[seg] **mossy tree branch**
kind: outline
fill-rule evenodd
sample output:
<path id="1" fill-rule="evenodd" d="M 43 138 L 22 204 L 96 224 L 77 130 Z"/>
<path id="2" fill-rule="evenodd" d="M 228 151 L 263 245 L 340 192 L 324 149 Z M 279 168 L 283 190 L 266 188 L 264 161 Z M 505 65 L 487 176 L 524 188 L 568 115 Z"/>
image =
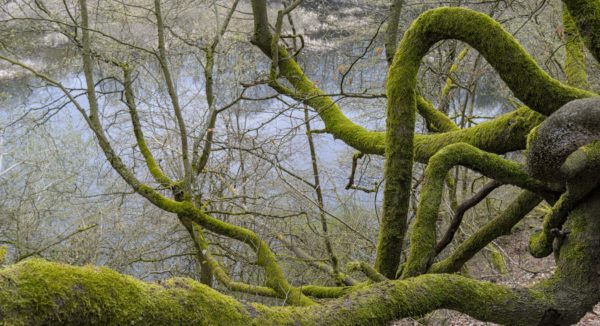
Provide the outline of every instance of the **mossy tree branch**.
<path id="1" fill-rule="evenodd" d="M 268 307 L 258 304 L 241 303 L 189 279 L 171 279 L 161 285 L 145 283 L 104 268 L 70 266 L 38 260 L 27 260 L 0 270 L 0 310 L 5 322 L 15 324 L 100 324 L 104 325 L 137 323 L 150 325 L 181 324 L 212 325 L 216 324 L 239 325 L 384 325 L 401 317 L 421 315 L 440 308 L 457 310 L 479 319 L 504 324 L 536 325 L 553 323 L 560 325 L 575 323 L 598 302 L 600 281 L 597 272 L 600 263 L 596 258 L 600 251 L 600 242 L 596 240 L 600 230 L 600 220 L 596 216 L 600 208 L 600 192 L 572 212 L 566 227 L 572 232 L 562 247 L 556 274 L 548 280 L 528 288 L 511 288 L 497 284 L 475 280 L 457 275 L 430 274 L 399 281 L 385 281 L 356 290 L 339 299 L 308 307 Z"/>
<path id="2" fill-rule="evenodd" d="M 534 193 L 527 191 L 522 191 L 505 209 L 458 246 L 447 258 L 435 263 L 430 267 L 429 272 L 438 273 L 454 273 L 459 271 L 465 263 L 484 248 L 495 239 L 503 235 L 509 235 L 513 227 L 520 221 L 542 201 L 542 197 Z"/>
<path id="3" fill-rule="evenodd" d="M 436 223 L 446 177 L 449 170 L 457 165 L 462 165 L 481 173 L 504 184 L 512 184 L 544 195 L 552 193 L 552 189 L 543 183 L 529 176 L 521 165 L 504 159 L 497 155 L 484 152 L 468 144 L 460 143 L 447 146 L 431 158 L 425 172 L 425 181 L 422 187 L 420 199 L 414 224 L 412 228 L 409 254 L 402 274 L 403 278 L 419 275 L 426 272 L 436 253 L 435 248 L 437 239 L 436 232 Z"/>
<path id="4" fill-rule="evenodd" d="M 567 7 L 587 48 L 598 62 L 600 62 L 600 33 L 597 32 L 600 30 L 600 1 L 596 0 L 563 0 L 563 2 Z"/>
<path id="5" fill-rule="evenodd" d="M 503 29 L 501 25 L 486 15 L 462 8 L 439 8 L 424 13 L 415 20 L 402 39 L 388 74 L 387 85 L 387 96 L 386 145 L 385 152 L 386 160 L 384 173 L 386 181 L 384 193 L 383 213 L 376 260 L 376 268 L 386 276 L 393 277 L 398 267 L 399 257 L 406 228 L 406 217 L 410 192 L 410 184 L 414 154 L 413 145 L 416 105 L 416 86 L 418 70 L 422 59 L 432 46 L 440 40 L 449 39 L 457 39 L 467 43 L 479 51 L 495 69 L 517 97 L 533 109 L 543 114 L 550 114 L 559 108 L 562 104 L 578 98 L 591 96 L 592 94 L 560 83 L 543 71 L 513 37 Z M 427 262 L 420 260 L 417 270 L 423 272 Z M 405 277 L 412 274 L 415 270 L 410 269 L 404 272 Z M 430 241 L 435 241 L 435 236 Z"/>
<path id="6" fill-rule="evenodd" d="M 365 262 L 361 261 L 354 261 L 347 264 L 346 267 L 348 270 L 355 271 L 360 271 L 370 280 L 377 283 L 382 282 L 388 280 L 388 278 L 378 272 L 369 264 Z"/>
<path id="7" fill-rule="evenodd" d="M 566 54 L 565 59 L 564 68 L 568 84 L 582 89 L 590 89 L 588 78 L 585 67 L 585 47 L 576 25 L 572 17 L 567 8 L 563 4 L 563 15 L 562 15 L 564 31 L 564 38 Z"/>
<path id="8" fill-rule="evenodd" d="M 164 173 L 156 161 L 145 140 L 137 110 L 137 106 L 133 89 L 133 81 L 131 77 L 132 69 L 128 67 L 123 67 L 124 81 L 124 87 L 125 101 L 129 110 L 134 133 L 138 147 L 143 157 L 149 172 L 154 178 L 157 183 L 164 187 L 169 188 L 174 186 L 175 182 Z"/>
<path id="9" fill-rule="evenodd" d="M 570 211 L 596 188 L 600 182 L 600 176 L 597 172 L 600 165 L 600 141 L 596 141 L 580 148 L 569 156 L 560 169 L 569 177 L 567 181 L 567 190 L 544 216 L 542 230 L 533 234 L 529 239 L 529 252 L 535 257 L 539 258 L 548 256 L 553 250 L 553 242 L 560 231 L 567 218 Z"/>
<path id="10" fill-rule="evenodd" d="M 515 96 L 532 109 L 548 116 L 566 103 L 575 99 L 593 96 L 592 93 L 565 85 L 554 79 L 541 69 L 533 59 L 521 46 L 511 34 L 505 31 L 501 25 L 487 15 L 463 8 L 438 8 L 426 12 L 414 21 L 402 40 L 395 59 L 403 63 L 390 70 L 390 77 L 401 71 L 400 68 L 412 64 L 419 65 L 421 59 L 434 44 L 445 39 L 456 39 L 467 43 L 478 51 L 490 64 L 513 92 Z M 401 84 L 409 84 L 411 76 L 406 75 Z M 397 54 L 403 54 L 403 59 Z"/>
<path id="11" fill-rule="evenodd" d="M 4 321 L 10 324 L 114 325 L 125 324 L 163 325 L 170 324 L 219 325 L 312 325 L 316 324 L 339 325 L 382 325 L 397 317 L 424 313 L 440 307 L 462 307 L 462 311 L 471 311 L 480 318 L 487 315 L 492 319 L 508 321 L 507 314 L 501 314 L 498 308 L 522 311 L 521 304 L 530 309 L 530 323 L 540 319 L 547 305 L 540 300 L 538 291 L 525 291 L 516 294 L 504 286 L 473 280 L 455 275 L 427 275 L 411 280 L 380 283 L 349 295 L 343 299 L 306 309 L 273 307 L 241 303 L 189 279 L 170 279 L 161 285 L 145 283 L 104 268 L 90 267 L 76 267 L 47 262 L 42 260 L 28 260 L 0 271 L 0 305 Z M 468 302 L 481 302 L 480 306 Z"/>
<path id="12" fill-rule="evenodd" d="M 191 196 L 192 180 L 192 168 L 189 156 L 188 135 L 175 84 L 172 78 L 167 55 L 165 41 L 165 28 L 162 15 L 161 6 L 161 0 L 154 0 L 154 11 L 157 24 L 156 24 L 158 40 L 158 54 L 157 56 L 166 86 L 178 127 L 180 136 L 181 156 L 183 165 L 184 177 L 183 189 L 185 189 L 188 197 Z"/>

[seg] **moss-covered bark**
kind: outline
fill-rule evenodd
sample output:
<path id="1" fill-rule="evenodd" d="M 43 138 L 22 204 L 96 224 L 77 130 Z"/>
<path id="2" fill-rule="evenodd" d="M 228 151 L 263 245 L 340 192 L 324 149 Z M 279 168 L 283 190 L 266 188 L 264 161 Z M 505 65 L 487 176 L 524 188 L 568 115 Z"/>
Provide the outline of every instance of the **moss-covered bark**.
<path id="1" fill-rule="evenodd" d="M 402 66 L 419 65 L 421 59 L 434 44 L 443 39 L 457 39 L 467 43 L 480 52 L 505 82 L 517 97 L 532 109 L 546 115 L 550 114 L 565 104 L 575 99 L 594 96 L 588 92 L 567 86 L 552 78 L 539 67 L 533 59 L 520 45 L 512 35 L 504 30 L 501 25 L 485 14 L 462 8 L 437 8 L 424 13 L 413 23 L 401 42 L 396 59 L 402 62 Z M 400 58 L 398 54 L 405 51 L 406 59 Z M 413 82 L 405 77 L 402 83 L 407 84 Z M 399 72 L 390 69 L 390 77 Z"/>
<path id="2" fill-rule="evenodd" d="M 368 279 L 374 282 L 382 282 L 389 279 L 384 276 L 378 272 L 369 264 L 365 262 L 359 261 L 354 261 L 347 264 L 346 267 L 349 271 L 361 271 L 364 275 L 368 277 Z"/>
<path id="3" fill-rule="evenodd" d="M 503 235 L 509 235 L 513 227 L 541 202 L 542 198 L 537 194 L 527 191 L 523 191 L 509 204 L 507 208 L 487 223 L 459 245 L 447 258 L 435 263 L 430 267 L 429 272 L 438 273 L 454 273 L 459 271 L 465 263 L 494 240 Z"/>
<path id="4" fill-rule="evenodd" d="M 498 155 L 487 153 L 467 144 L 460 143 L 447 146 L 431 158 L 425 172 L 425 181 L 422 187 L 420 199 L 415 222 L 412 228 L 410 251 L 403 272 L 403 278 L 419 275 L 425 272 L 431 263 L 435 253 L 436 235 L 436 222 L 443 192 L 444 183 L 449 170 L 456 165 L 462 165 L 468 167 L 502 183 L 516 185 L 539 193 L 546 194 L 552 192 L 543 183 L 529 176 L 525 171 L 523 167 L 516 163 L 502 158 Z"/>
<path id="5" fill-rule="evenodd" d="M 5 323 L 12 325 L 33 325 L 50 324 L 73 325 L 168 325 L 172 324 L 205 325 L 382 325 L 401 317 L 421 315 L 436 309 L 447 308 L 460 311 L 480 319 L 510 325 L 536 325 L 551 318 L 556 325 L 567 325 L 580 319 L 599 299 L 598 265 L 600 222 L 596 215 L 600 208 L 600 194 L 596 194 L 574 211 L 566 226 L 571 232 L 561 249 L 556 276 L 531 288 L 512 289 L 501 285 L 470 279 L 457 275 L 429 274 L 400 281 L 385 281 L 356 290 L 342 298 L 309 307 L 267 307 L 262 305 L 242 303 L 189 279 L 172 279 L 160 284 L 145 283 L 104 268 L 68 266 L 35 259 L 25 261 L 0 270 L 0 316 Z"/>
<path id="6" fill-rule="evenodd" d="M 73 325 L 171 325 L 176 324 L 201 325 L 383 325 L 388 321 L 403 316 L 425 313 L 433 309 L 444 307 L 462 308 L 481 318 L 486 316 L 499 318 L 507 323 L 510 319 L 499 313 L 499 309 L 520 312 L 522 303 L 532 310 L 528 313 L 531 325 L 545 308 L 537 294 L 526 291 L 520 293 L 492 283 L 480 282 L 454 275 L 429 275 L 408 281 L 379 283 L 349 295 L 343 299 L 305 309 L 297 308 L 268 307 L 257 304 L 241 303 L 190 279 L 172 279 L 160 284 L 145 283 L 104 268 L 90 267 L 76 267 L 52 263 L 40 260 L 29 260 L 0 271 L 0 309 L 3 322 L 12 325 L 33 325 L 50 324 Z M 473 304 L 471 300 L 480 300 L 482 306 Z"/>
<path id="7" fill-rule="evenodd" d="M 375 269 L 389 279 L 395 278 L 399 266 L 403 243 L 407 227 L 407 218 L 411 188 L 414 153 L 414 141 L 417 100 L 414 88 L 419 66 L 408 63 L 404 65 L 397 64 L 403 60 L 402 42 L 390 70 L 387 83 L 387 98 L 388 96 L 386 123 L 384 177 L 385 181 L 381 223 L 380 224 L 375 263 Z M 411 76 L 415 80 L 406 81 L 404 76 Z M 393 72 L 400 69 L 398 73 Z"/>
<path id="8" fill-rule="evenodd" d="M 424 99 L 421 95 L 417 95 L 417 108 L 418 112 L 424 119 L 427 127 L 430 132 L 443 132 L 456 131 L 460 129 L 451 119 L 442 112 L 433 107 L 433 105 L 428 101 Z"/>
<path id="9" fill-rule="evenodd" d="M 417 109 L 422 116 L 440 132 L 449 132 L 448 136 L 442 135 L 415 135 L 416 160 L 424 162 L 440 148 L 448 144 L 459 142 L 466 142 L 482 149 L 496 153 L 503 153 L 525 148 L 525 137 L 531 129 L 542 121 L 544 117 L 526 108 L 519 109 L 517 112 L 504 115 L 495 120 L 482 126 L 458 131 L 452 121 L 442 113 L 434 109 L 425 99 L 417 96 Z M 306 103 L 317 111 L 325 124 L 325 131 L 363 153 L 384 155 L 385 146 L 385 136 L 383 132 L 370 131 L 347 118 L 334 100 L 319 89 L 304 73 L 296 61 L 287 54 L 284 49 L 280 49 L 279 58 L 279 67 L 280 77 L 285 78 L 291 85 L 290 93 L 283 93 Z M 516 45 L 504 51 L 518 51 L 512 56 L 522 58 L 516 63 L 525 62 L 530 69 L 526 71 L 519 71 L 519 76 L 513 77 L 521 82 L 513 87 L 521 87 L 528 79 L 529 75 L 542 76 L 536 79 L 542 84 L 538 89 L 542 91 L 540 97 L 544 97 L 552 92 L 553 87 L 563 91 L 564 85 L 552 79 L 540 69 L 508 33 L 503 32 L 500 26 L 490 18 L 482 14 L 476 14 L 483 16 L 486 22 L 495 26 L 496 30 L 500 29 L 502 36 L 511 39 Z M 253 41 L 266 55 L 271 56 L 271 36 L 267 16 L 266 5 L 263 0 L 252 0 L 255 28 Z M 575 97 L 590 97 L 591 93 L 581 93 L 573 88 L 566 92 Z M 564 96 L 561 100 L 555 103 L 552 108 L 556 109 L 570 100 L 572 96 Z M 485 25 L 476 30 L 482 30 L 483 34 L 471 37 L 486 39 Z M 500 63 L 507 63 L 504 71 L 513 65 L 508 59 Z M 453 38 L 452 35 L 438 35 L 438 38 Z M 477 13 L 464 9 L 459 9 L 466 11 L 468 15 Z M 494 54 L 494 49 L 488 51 Z M 469 16 L 463 19 L 470 20 Z M 488 48 L 493 46 L 488 43 Z"/>
<path id="10" fill-rule="evenodd" d="M 564 103 L 580 97 L 590 97 L 589 93 L 563 85 L 546 74 L 525 51 L 512 36 L 508 33 L 494 20 L 483 14 L 460 8 L 442 8 L 429 11 L 421 15 L 411 26 L 402 39 L 388 73 L 387 90 L 387 107 L 385 161 L 385 181 L 383 211 L 375 266 L 383 275 L 393 278 L 398 267 L 400 254 L 405 233 L 414 153 L 413 146 L 415 114 L 417 106 L 416 93 L 417 76 L 422 58 L 437 41 L 450 38 L 458 39 L 468 43 L 479 51 L 495 69 L 513 91 L 515 95 L 540 113 L 550 114 L 560 107 L 557 103 Z"/>
<path id="11" fill-rule="evenodd" d="M 600 30 L 600 2 L 597 0 L 563 0 L 563 2 L 567 7 L 583 39 L 586 46 L 590 51 L 596 60 L 596 61 L 600 61 L 600 33 L 597 32 Z"/>
<path id="12" fill-rule="evenodd" d="M 568 84 L 582 89 L 590 89 L 587 74 L 585 67 L 585 47 L 576 25 L 572 17 L 567 8 L 563 6 L 563 20 L 565 49 L 566 54 L 565 59 L 564 68 Z"/>
<path id="13" fill-rule="evenodd" d="M 552 278 L 533 287 L 515 289 L 454 275 L 434 274 L 409 277 L 423 272 L 429 263 L 428 250 L 435 245 L 435 229 L 432 233 L 443 184 L 434 177 L 444 180 L 448 167 L 466 160 L 474 167 L 499 179 L 541 192 L 547 192 L 544 186 L 522 174 L 519 168 L 505 163 L 493 155 L 474 151 L 467 144 L 458 144 L 439 151 L 448 144 L 467 143 L 488 151 L 499 153 L 522 148 L 526 134 L 546 116 L 573 99 L 589 97 L 594 94 L 564 85 L 548 76 L 501 26 L 485 15 L 461 8 L 441 8 L 424 13 L 407 32 L 394 59 L 388 79 L 388 117 L 386 133 L 374 133 L 354 124 L 344 116 L 340 109 L 307 78 L 297 64 L 271 39 L 264 0 L 252 0 L 255 17 L 255 42 L 269 54 L 275 48 L 275 62 L 282 77 L 286 78 L 293 88 L 287 89 L 272 80 L 273 87 L 314 107 L 325 122 L 326 130 L 362 152 L 386 154 L 386 184 L 385 215 L 377 266 L 387 276 L 394 276 L 405 228 L 413 158 L 425 162 L 431 160 L 424 192 L 425 201 L 416 226 L 416 245 L 409 261 L 405 280 L 342 288 L 294 287 L 285 279 L 274 254 L 265 242 L 252 231 L 213 218 L 189 202 L 171 200 L 137 179 L 114 151 L 100 123 L 94 85 L 85 0 L 80 0 L 84 72 L 88 89 L 89 115 L 63 86 L 62 91 L 84 115 L 111 165 L 135 191 L 163 210 L 183 216 L 212 232 L 244 242 L 255 251 L 258 265 L 264 268 L 267 292 L 302 307 L 269 307 L 239 302 L 188 279 L 173 279 L 160 284 L 148 284 L 106 269 L 90 267 L 76 267 L 31 260 L 0 270 L 0 317 L 4 323 L 19 325 L 40 324 L 142 324 L 317 325 L 379 325 L 401 317 L 419 315 L 441 308 L 455 309 L 481 319 L 512 325 L 528 324 L 567 324 L 575 322 L 600 299 L 599 289 L 600 219 L 596 216 L 600 209 L 600 194 L 597 190 L 564 212 L 570 216 L 564 225 L 566 237 L 560 246 L 556 273 Z M 415 114 L 422 101 L 415 92 L 416 79 L 421 59 L 435 42 L 450 38 L 468 42 L 485 57 L 520 99 L 538 113 L 525 108 L 467 130 L 457 130 L 450 124 L 439 128 L 454 131 L 428 136 L 414 135 Z M 526 192 L 488 229 L 483 229 L 466 246 L 460 259 L 454 258 L 445 265 L 433 265 L 432 270 L 449 271 L 492 237 L 512 226 L 539 199 Z M 565 0 L 588 47 L 593 50 L 597 43 L 588 26 L 597 27 L 598 0 Z M 570 162 L 563 173 L 585 178 L 591 176 L 587 161 L 578 166 L 581 155 L 589 158 L 598 148 L 591 147 L 576 156 L 569 156 Z M 324 297 L 344 297 L 321 304 L 309 300 L 302 292 Z M 63 85 L 37 72 L 38 77 L 59 87 Z M 34 69 L 0 56 L 0 58 L 36 73 Z M 581 192 L 580 183 L 571 183 L 574 191 Z M 157 174 L 159 183 L 171 183 Z M 158 1 L 156 13 L 160 21 Z M 432 120 L 445 121 L 431 115 Z"/>

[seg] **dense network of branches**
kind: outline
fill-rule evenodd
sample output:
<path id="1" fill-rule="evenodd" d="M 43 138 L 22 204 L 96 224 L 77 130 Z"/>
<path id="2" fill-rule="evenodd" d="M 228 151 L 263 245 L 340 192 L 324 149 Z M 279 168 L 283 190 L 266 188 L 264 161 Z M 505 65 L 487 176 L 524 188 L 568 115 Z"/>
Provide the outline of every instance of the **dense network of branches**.
<path id="1" fill-rule="evenodd" d="M 78 19 L 68 23 L 59 23 L 79 48 L 85 80 L 85 100 L 80 99 L 59 81 L 2 52 L 0 58 L 27 71 L 47 84 L 59 89 L 85 120 L 109 163 L 131 189 L 157 207 L 176 216 L 194 241 L 204 277 L 203 284 L 187 279 L 171 279 L 162 284 L 145 283 L 107 269 L 92 267 L 75 267 L 33 259 L 0 269 L 0 317 L 9 324 L 107 324 L 150 324 L 363 325 L 384 324 L 401 317 L 418 316 L 442 308 L 457 310 L 479 319 L 512 325 L 562 325 L 575 323 L 600 300 L 600 240 L 600 193 L 598 189 L 600 156 L 600 102 L 588 88 L 581 60 L 582 46 L 568 46 L 567 85 L 544 72 L 509 32 L 488 15 L 465 8 L 443 7 L 424 12 L 408 28 L 398 43 L 398 19 L 403 1 L 392 1 L 385 42 L 389 70 L 386 85 L 386 131 L 372 132 L 347 118 L 333 97 L 323 92 L 304 72 L 296 59 L 301 36 L 294 33 L 291 14 L 302 1 L 287 2 L 274 16 L 266 0 L 251 0 L 254 30 L 251 42 L 271 60 L 267 78 L 256 83 L 266 84 L 280 94 L 296 100 L 315 110 L 325 126 L 324 131 L 363 154 L 381 155 L 385 157 L 383 210 L 374 266 L 362 261 L 350 263 L 346 270 L 361 270 L 369 279 L 361 283 L 344 273 L 325 238 L 329 261 L 321 265 L 341 286 L 295 286 L 286 276 L 269 243 L 251 229 L 213 217 L 207 210 L 198 184 L 213 150 L 213 131 L 219 114 L 228 107 L 217 107 L 213 87 L 214 56 L 239 1 L 235 0 L 208 46 L 197 50 L 205 57 L 205 83 L 209 118 L 200 141 L 191 142 L 191 131 L 185 119 L 169 63 L 165 35 L 173 32 L 164 23 L 160 0 L 153 1 L 157 40 L 157 50 L 137 49 L 157 61 L 177 131 L 182 174 L 179 178 L 165 172 L 146 141 L 135 91 L 136 63 L 97 51 L 91 39 L 102 32 L 91 27 L 86 0 L 77 1 Z M 450 39 L 463 41 L 483 56 L 523 105 L 515 110 L 470 128 L 461 128 L 420 94 L 416 82 L 422 60 L 436 43 Z M 466 262 L 492 241 L 507 233 L 544 199 L 553 207 L 545 215 L 541 230 L 529 239 L 530 253 L 536 257 L 546 257 L 554 252 L 557 266 L 553 276 L 530 287 L 513 288 L 457 275 Z M 523 190 L 502 212 L 442 258 L 439 254 L 446 248 L 461 222 L 459 213 L 449 230 L 440 237 L 436 226 L 448 173 L 457 165 L 469 168 L 492 180 L 463 210 L 481 200 L 495 188 L 509 183 Z M 144 183 L 114 148 L 100 112 L 96 70 L 106 65 L 119 72 L 125 104 L 140 155 L 153 181 Z M 263 270 L 264 284 L 252 284 L 236 281 L 213 255 L 205 234 L 210 233 L 241 242 L 254 252 L 256 264 Z M 600 59 L 600 0 L 563 0 L 565 27 L 575 42 L 583 43 L 596 60 Z M 213 277 L 229 290 L 283 299 L 288 307 L 275 307 L 239 301 L 219 293 L 207 286 Z M 414 223 L 408 228 L 414 162 L 426 164 Z M 527 167 L 502 156 L 508 152 L 527 149 Z M 417 113 L 422 116 L 432 133 L 416 134 Z M 409 244 L 405 261 L 401 258 L 405 242 Z M 283 34 L 286 19 L 293 34 Z M 297 256 L 308 255 L 297 249 Z"/>

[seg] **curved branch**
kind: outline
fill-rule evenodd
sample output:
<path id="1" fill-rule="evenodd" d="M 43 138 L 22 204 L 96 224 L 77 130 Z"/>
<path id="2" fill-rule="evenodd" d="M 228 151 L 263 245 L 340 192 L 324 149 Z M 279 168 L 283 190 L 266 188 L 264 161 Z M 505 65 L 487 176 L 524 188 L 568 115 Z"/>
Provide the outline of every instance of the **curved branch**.
<path id="1" fill-rule="evenodd" d="M 386 281 L 358 289 L 339 299 L 308 307 L 268 307 L 258 304 L 242 303 L 191 280 L 181 278 L 168 280 L 161 285 L 145 283 L 104 268 L 92 267 L 76 267 L 35 259 L 27 260 L 0 270 L 0 309 L 4 322 L 11 324 L 143 324 L 158 325 L 173 324 L 262 325 L 266 324 L 285 325 L 384 325 L 402 317 L 421 315 L 442 308 L 457 310 L 482 320 L 511 325 L 566 325 L 575 323 L 600 300 L 600 261 L 596 258 L 600 252 L 600 220 L 596 217 L 600 209 L 600 191 L 596 193 L 571 213 L 566 226 L 571 232 L 562 247 L 555 275 L 531 288 L 514 288 L 455 275 L 443 274 L 429 274 L 399 281 Z"/>
<path id="2" fill-rule="evenodd" d="M 417 95 L 417 108 L 418 112 L 424 119 L 426 123 L 428 130 L 432 132 L 442 132 L 457 131 L 461 129 L 447 116 L 442 112 L 434 108 L 432 104 L 428 101 L 424 99 L 421 95 Z"/>
<path id="3" fill-rule="evenodd" d="M 446 39 L 455 39 L 465 42 L 480 52 L 513 92 L 515 96 L 532 109 L 548 116 L 566 103 L 576 99 L 594 96 L 595 94 L 565 85 L 554 79 L 541 69 L 529 54 L 525 51 L 511 34 L 505 31 L 500 24 L 485 14 L 462 8 L 439 8 L 425 12 L 415 20 L 405 35 L 399 47 L 394 63 L 390 69 L 389 77 L 397 80 L 391 84 L 398 84 L 397 93 L 413 94 L 416 72 L 415 67 L 419 66 L 422 58 L 436 42 Z M 401 101 L 410 101 L 409 97 L 402 97 Z"/>
<path id="4" fill-rule="evenodd" d="M 545 184 L 529 176 L 519 164 L 502 158 L 494 154 L 487 153 L 467 144 L 460 143 L 445 147 L 432 157 L 425 171 L 425 181 L 422 187 L 420 199 L 414 224 L 412 229 L 409 253 L 402 277 L 404 278 L 419 275 L 426 271 L 435 254 L 436 234 L 436 222 L 443 192 L 444 183 L 448 170 L 457 165 L 462 165 L 477 171 L 504 184 L 512 184 L 542 194 L 552 193 L 552 189 L 548 189 Z"/>
<path id="5" fill-rule="evenodd" d="M 437 244 L 435 248 L 435 255 L 436 255 L 443 251 L 452 241 L 456 232 L 462 221 L 464 214 L 471 208 L 475 206 L 488 196 L 491 192 L 501 186 L 502 184 L 496 180 L 492 180 L 481 188 L 478 192 L 468 199 L 460 204 L 455 210 L 453 218 L 445 234 Z"/>
<path id="6" fill-rule="evenodd" d="M 567 186 L 567 190 L 554 205 L 550 211 L 545 214 L 543 223 L 542 230 L 532 235 L 529 240 L 529 250 L 532 255 L 539 258 L 547 256 L 554 251 L 553 242 L 565 222 L 570 211 L 590 194 L 600 184 L 600 176 L 597 172 L 600 165 L 600 141 L 596 141 L 584 146 L 569 155 L 561 167 L 561 172 L 565 173 L 568 177 Z"/>
<path id="7" fill-rule="evenodd" d="M 454 273 L 459 271 L 465 263 L 495 239 L 500 236 L 510 234 L 512 228 L 543 200 L 539 195 L 528 191 L 524 191 L 519 194 L 517 198 L 511 202 L 507 208 L 481 228 L 474 234 L 464 241 L 446 258 L 432 265 L 428 272 L 439 273 Z"/>
<path id="8" fill-rule="evenodd" d="M 354 261 L 347 264 L 346 268 L 351 271 L 360 271 L 372 281 L 377 283 L 382 282 L 388 280 L 386 277 L 378 272 L 372 267 L 368 263 L 361 261 Z"/>
<path id="9" fill-rule="evenodd" d="M 129 110 L 134 133 L 138 147 L 143 157 L 149 171 L 156 181 L 163 187 L 170 188 L 174 185 L 174 181 L 169 178 L 162 170 L 154 158 L 145 140 L 137 111 L 137 106 L 135 102 L 135 98 L 132 85 L 133 82 L 131 78 L 131 70 L 128 66 L 123 68 L 124 77 L 125 101 Z"/>

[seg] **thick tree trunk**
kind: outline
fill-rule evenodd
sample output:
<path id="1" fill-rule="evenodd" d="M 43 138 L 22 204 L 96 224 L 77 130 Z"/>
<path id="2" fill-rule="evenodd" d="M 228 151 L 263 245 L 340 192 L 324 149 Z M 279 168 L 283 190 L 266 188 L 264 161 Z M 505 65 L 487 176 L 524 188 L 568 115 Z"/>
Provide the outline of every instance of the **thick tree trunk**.
<path id="1" fill-rule="evenodd" d="M 564 229 L 570 232 L 562 245 L 556 273 L 552 278 L 530 288 L 513 288 L 451 274 L 428 274 L 406 280 L 381 282 L 353 292 L 342 298 L 307 307 L 271 307 L 241 302 L 217 292 L 204 285 L 189 279 L 177 278 L 158 284 L 146 283 L 105 268 L 68 266 L 37 259 L 28 260 L 0 270 L 0 317 L 7 325 L 33 325 L 50 324 L 73 325 L 87 324 L 112 325 L 169 325 L 174 324 L 229 325 L 382 325 L 401 317 L 420 315 L 441 308 L 458 310 L 479 319 L 510 325 L 568 325 L 576 322 L 600 300 L 599 278 L 600 262 L 597 258 L 600 253 L 600 219 L 596 216 L 600 210 L 600 192 L 596 191 L 589 199 L 572 212 Z"/>

